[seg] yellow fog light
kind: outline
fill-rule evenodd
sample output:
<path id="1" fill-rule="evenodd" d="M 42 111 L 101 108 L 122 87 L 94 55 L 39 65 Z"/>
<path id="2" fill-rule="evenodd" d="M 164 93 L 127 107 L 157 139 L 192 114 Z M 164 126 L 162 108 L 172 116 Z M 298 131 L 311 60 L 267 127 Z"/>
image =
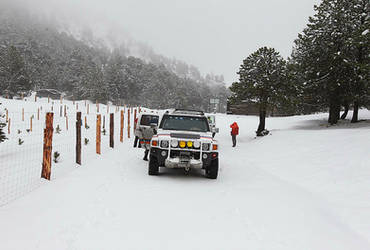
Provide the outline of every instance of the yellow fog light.
<path id="1" fill-rule="evenodd" d="M 187 143 L 187 147 L 190 148 L 193 146 L 193 142 L 192 141 L 188 141 Z"/>
<path id="2" fill-rule="evenodd" d="M 180 141 L 179 145 L 181 149 L 182 148 L 185 148 L 186 144 L 186 142 L 184 141 Z"/>

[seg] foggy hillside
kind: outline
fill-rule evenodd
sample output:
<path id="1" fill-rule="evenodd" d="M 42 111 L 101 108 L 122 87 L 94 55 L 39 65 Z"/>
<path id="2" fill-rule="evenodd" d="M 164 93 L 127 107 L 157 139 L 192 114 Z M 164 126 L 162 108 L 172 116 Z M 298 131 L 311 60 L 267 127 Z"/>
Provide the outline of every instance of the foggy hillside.
<path id="1" fill-rule="evenodd" d="M 16 95 L 22 92 L 46 88 L 56 89 L 65 93 L 68 98 L 79 99 L 84 98 L 95 101 L 144 105 L 155 108 L 180 107 L 209 109 L 209 98 L 222 98 L 221 108 L 225 106 L 227 91 L 225 86 L 223 76 L 208 74 L 204 77 L 197 68 L 180 60 L 167 58 L 154 52 L 150 47 L 144 43 L 137 42 L 123 31 L 120 39 L 115 36 L 100 38 L 98 32 L 96 34 L 89 28 L 73 24 L 62 17 L 52 16 L 44 11 L 36 11 L 28 6 L 0 2 L 0 80 L 1 88 L 10 95 Z"/>

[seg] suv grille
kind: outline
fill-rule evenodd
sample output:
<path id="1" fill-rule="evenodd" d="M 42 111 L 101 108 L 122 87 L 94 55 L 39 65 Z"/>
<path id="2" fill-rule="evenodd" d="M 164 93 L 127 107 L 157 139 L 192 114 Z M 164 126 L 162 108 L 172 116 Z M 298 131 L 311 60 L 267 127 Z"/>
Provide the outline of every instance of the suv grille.
<path id="1" fill-rule="evenodd" d="M 199 160 L 200 158 L 200 152 L 189 151 L 185 151 L 191 158 L 195 158 L 193 159 Z M 184 151 L 178 150 L 171 150 L 170 154 L 170 158 L 180 157 L 180 153 Z"/>
<path id="2" fill-rule="evenodd" d="M 172 133 L 169 135 L 173 138 L 177 138 L 190 139 L 200 139 L 200 135 L 198 134 L 186 134 L 176 133 Z"/>

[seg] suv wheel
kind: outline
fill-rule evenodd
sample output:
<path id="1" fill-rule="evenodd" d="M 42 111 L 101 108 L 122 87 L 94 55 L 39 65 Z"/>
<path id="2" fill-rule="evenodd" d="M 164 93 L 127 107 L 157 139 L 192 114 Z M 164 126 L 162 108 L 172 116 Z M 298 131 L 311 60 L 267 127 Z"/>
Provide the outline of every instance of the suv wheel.
<path id="1" fill-rule="evenodd" d="M 158 175 L 159 171 L 159 167 L 158 162 L 156 158 L 152 156 L 150 156 L 149 161 L 148 174 L 151 175 Z"/>
<path id="2" fill-rule="evenodd" d="M 211 162 L 210 166 L 208 166 L 206 170 L 206 174 L 207 178 L 213 179 L 217 179 L 218 174 L 218 170 L 219 166 L 218 159 L 216 159 Z"/>

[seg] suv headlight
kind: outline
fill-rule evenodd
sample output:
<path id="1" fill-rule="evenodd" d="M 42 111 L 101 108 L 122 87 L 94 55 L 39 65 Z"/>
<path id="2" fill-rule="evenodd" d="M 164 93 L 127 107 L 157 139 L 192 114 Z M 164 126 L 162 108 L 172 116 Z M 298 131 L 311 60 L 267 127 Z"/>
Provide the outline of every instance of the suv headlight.
<path id="1" fill-rule="evenodd" d="M 200 144 L 201 145 L 199 141 L 194 141 L 193 146 L 193 147 L 197 149 L 200 148 Z"/>
<path id="2" fill-rule="evenodd" d="M 167 140 L 162 140 L 160 144 L 161 147 L 164 148 L 168 148 L 169 146 L 169 141 Z"/>
<path id="3" fill-rule="evenodd" d="M 178 147 L 178 141 L 176 140 L 171 140 L 171 147 L 175 148 Z"/>
<path id="4" fill-rule="evenodd" d="M 203 143 L 202 146 L 202 150 L 205 151 L 209 151 L 210 147 L 210 143 Z"/>

